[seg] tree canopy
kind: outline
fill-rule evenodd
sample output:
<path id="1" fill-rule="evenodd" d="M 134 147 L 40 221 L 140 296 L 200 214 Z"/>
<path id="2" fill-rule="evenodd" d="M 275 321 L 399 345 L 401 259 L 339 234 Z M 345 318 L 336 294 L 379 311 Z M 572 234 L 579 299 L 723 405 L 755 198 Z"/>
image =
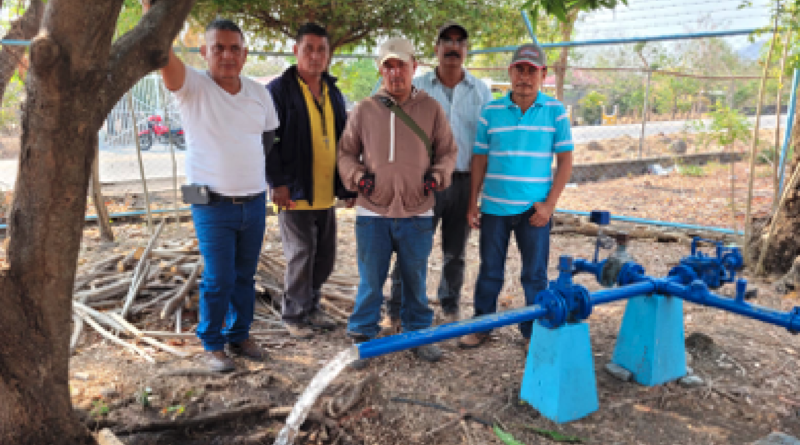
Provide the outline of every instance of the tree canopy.
<path id="1" fill-rule="evenodd" d="M 332 0 L 199 0 L 194 11 L 195 16 L 204 21 L 219 15 L 241 22 L 248 31 L 258 36 L 260 42 L 272 49 L 286 49 L 284 42 L 293 38 L 299 26 L 307 22 L 316 22 L 326 27 L 329 34 L 332 50 L 364 48 L 371 49 L 378 43 L 380 37 L 402 35 L 414 41 L 420 51 L 431 52 L 436 31 L 446 20 L 457 20 L 469 30 L 472 45 L 490 45 L 501 36 L 522 38 L 526 33 L 520 14 L 523 0 L 493 0 L 489 1 L 467 0 L 398 0 L 375 2 L 359 0 L 345 2 Z"/>

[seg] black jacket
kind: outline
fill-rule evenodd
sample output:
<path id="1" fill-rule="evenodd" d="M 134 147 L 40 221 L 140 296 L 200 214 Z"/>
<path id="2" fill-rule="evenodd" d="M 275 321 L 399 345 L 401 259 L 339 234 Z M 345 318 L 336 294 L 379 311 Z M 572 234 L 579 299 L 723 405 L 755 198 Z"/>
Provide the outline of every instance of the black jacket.
<path id="1" fill-rule="evenodd" d="M 280 121 L 280 125 L 275 134 L 275 141 L 267 157 L 266 164 L 267 180 L 271 187 L 289 186 L 292 201 L 306 200 L 313 205 L 314 196 L 313 159 L 312 134 L 308 111 L 302 89 L 298 81 L 297 67 L 293 65 L 266 86 L 271 93 Z M 324 72 L 321 79 L 326 85 L 334 114 L 336 142 L 341 137 L 347 117 L 344 97 L 335 85 L 337 79 Z M 339 199 L 355 198 L 358 194 L 345 190 L 337 170 L 335 173 L 334 194 Z"/>

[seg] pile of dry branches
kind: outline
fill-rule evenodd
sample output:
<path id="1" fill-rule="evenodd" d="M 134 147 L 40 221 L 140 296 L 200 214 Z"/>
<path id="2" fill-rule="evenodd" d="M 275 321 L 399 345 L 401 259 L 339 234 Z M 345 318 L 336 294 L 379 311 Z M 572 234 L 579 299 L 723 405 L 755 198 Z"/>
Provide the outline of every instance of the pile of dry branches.
<path id="1" fill-rule="evenodd" d="M 194 333 L 182 331 L 182 312 L 184 308 L 197 309 L 198 285 L 202 280 L 203 263 L 196 238 L 158 241 L 165 224 L 161 222 L 145 246 L 100 260 L 84 268 L 75 281 L 73 297 L 73 332 L 71 340 L 71 350 L 75 349 L 80 340 L 84 325 L 88 325 L 103 337 L 154 363 L 154 358 L 136 344 L 141 342 L 184 358 L 188 353 L 164 343 L 160 340 L 194 338 Z M 252 329 L 251 334 L 256 336 L 286 334 L 281 322 L 280 311 L 285 269 L 282 252 L 272 250 L 262 252 L 256 277 L 257 296 L 254 319 L 272 327 L 264 330 Z M 334 274 L 323 287 L 321 305 L 338 322 L 344 324 L 353 308 L 357 278 Z M 174 320 L 175 332 L 148 331 L 136 326 L 153 316 L 166 320 Z"/>

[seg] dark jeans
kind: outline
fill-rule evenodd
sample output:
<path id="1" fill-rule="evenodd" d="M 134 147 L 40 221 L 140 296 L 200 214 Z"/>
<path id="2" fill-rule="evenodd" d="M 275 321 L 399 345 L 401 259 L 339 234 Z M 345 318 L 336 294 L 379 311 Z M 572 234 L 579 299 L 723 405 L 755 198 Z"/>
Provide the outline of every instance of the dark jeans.
<path id="1" fill-rule="evenodd" d="M 505 264 L 511 233 L 515 236 L 522 260 L 521 282 L 524 292 L 526 305 L 533 305 L 537 293 L 547 288 L 547 271 L 549 254 L 550 222 L 544 227 L 530 226 L 529 219 L 533 212 L 532 208 L 522 214 L 509 216 L 499 216 L 483 213 L 481 217 L 480 240 L 480 267 L 474 295 L 475 316 L 496 313 L 499 294 L 503 288 Z M 524 338 L 530 338 L 532 322 L 520 323 L 520 329 Z"/>
<path id="2" fill-rule="evenodd" d="M 470 192 L 470 178 L 469 174 L 454 173 L 451 186 L 440 192 L 436 192 L 436 198 L 434 210 L 434 232 L 441 221 L 441 228 L 443 263 L 437 295 L 443 311 L 447 313 L 457 313 L 459 308 L 460 296 L 464 280 L 466 248 L 470 230 L 466 217 L 468 209 Z M 399 318 L 401 308 L 402 282 L 396 262 L 391 275 L 392 281 L 391 294 L 387 302 L 389 314 L 392 318 Z"/>
<path id="3" fill-rule="evenodd" d="M 209 351 L 222 350 L 226 343 L 238 343 L 247 339 L 253 318 L 255 293 L 254 279 L 264 235 L 266 214 L 265 197 L 263 193 L 253 200 L 242 204 L 218 202 L 206 205 L 192 205 L 192 214 L 204 266 L 200 288 L 199 322 L 196 334 L 201 340 L 205 349 Z"/>
<path id="4" fill-rule="evenodd" d="M 383 297 L 382 289 L 387 277 L 393 251 L 397 253 L 397 261 L 404 284 L 404 289 L 401 314 L 402 326 L 405 331 L 429 328 L 433 320 L 433 310 L 429 307 L 426 292 L 427 261 L 432 247 L 433 237 L 433 217 L 392 218 L 357 216 L 355 229 L 356 234 L 358 265 L 360 280 L 354 309 L 348 321 L 348 333 L 372 338 L 376 337 L 381 330 L 379 326 Z"/>
<path id="5" fill-rule="evenodd" d="M 292 210 L 284 211 L 279 214 L 279 220 L 283 250 L 287 262 L 285 276 L 282 317 L 285 322 L 298 324 L 305 322 L 305 317 L 318 308 L 321 296 L 320 289 L 333 271 L 336 254 L 336 222 L 335 207 L 322 210 Z"/>

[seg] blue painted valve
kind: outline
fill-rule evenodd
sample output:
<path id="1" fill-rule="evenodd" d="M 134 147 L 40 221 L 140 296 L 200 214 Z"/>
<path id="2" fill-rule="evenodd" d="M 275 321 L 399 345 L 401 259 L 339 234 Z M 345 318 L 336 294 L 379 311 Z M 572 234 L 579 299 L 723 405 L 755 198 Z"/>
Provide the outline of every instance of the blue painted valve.
<path id="1" fill-rule="evenodd" d="M 709 240 L 696 237 L 692 240 L 691 255 L 681 259 L 680 264 L 691 268 L 696 274 L 699 279 L 706 283 L 709 288 L 716 289 L 727 283 L 732 283 L 736 282 L 736 274 L 741 271 L 744 266 L 744 260 L 739 247 L 725 247 L 722 242 Z M 699 250 L 699 245 L 704 242 L 712 244 L 716 246 L 716 257 L 705 254 Z"/>

